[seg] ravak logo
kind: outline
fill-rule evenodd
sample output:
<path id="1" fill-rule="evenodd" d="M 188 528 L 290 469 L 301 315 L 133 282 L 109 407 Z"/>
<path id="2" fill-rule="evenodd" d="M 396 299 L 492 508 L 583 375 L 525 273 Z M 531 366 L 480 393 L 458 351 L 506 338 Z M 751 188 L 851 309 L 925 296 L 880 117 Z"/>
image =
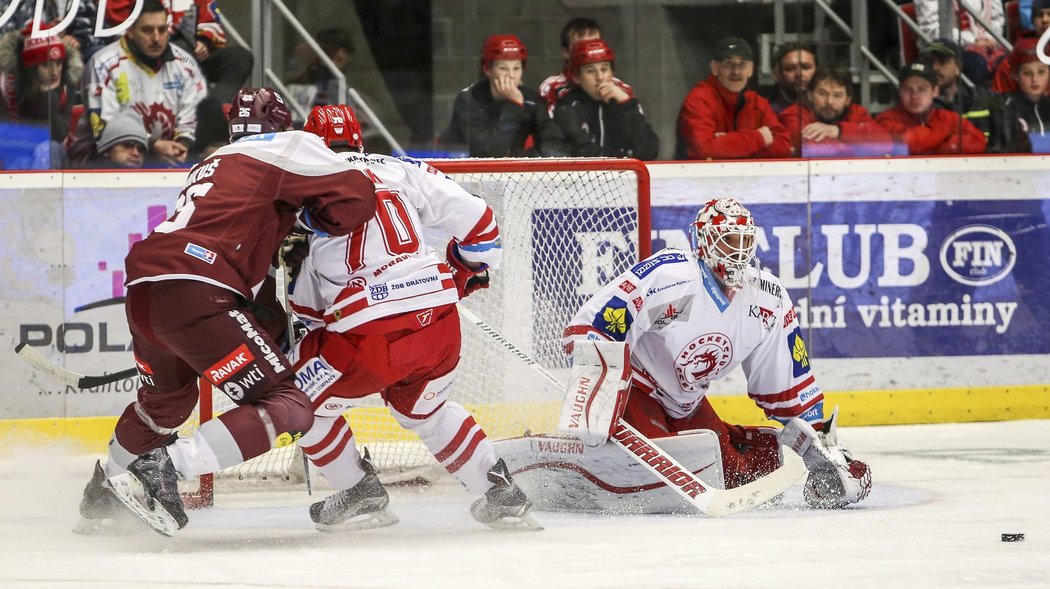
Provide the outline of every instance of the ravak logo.
<path id="1" fill-rule="evenodd" d="M 1015 245 L 1007 233 L 998 228 L 985 225 L 969 225 L 961 228 L 950 234 L 944 241 L 940 250 L 940 259 L 941 265 L 947 275 L 959 283 L 972 286 L 986 286 L 999 281 L 1008 276 L 1015 263 L 1017 255 Z"/>

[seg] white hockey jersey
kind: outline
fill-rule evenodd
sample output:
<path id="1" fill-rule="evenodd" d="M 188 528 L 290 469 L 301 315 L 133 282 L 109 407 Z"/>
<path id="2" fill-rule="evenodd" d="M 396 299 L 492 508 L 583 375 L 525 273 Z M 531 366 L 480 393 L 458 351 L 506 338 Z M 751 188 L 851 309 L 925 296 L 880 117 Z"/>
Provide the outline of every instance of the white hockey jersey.
<path id="1" fill-rule="evenodd" d="M 120 40 L 100 49 L 90 60 L 85 73 L 85 99 L 94 135 L 98 137 L 105 123 L 118 113 L 131 108 L 142 117 L 147 133 L 154 139 L 177 139 L 194 140 L 197 122 L 196 107 L 207 94 L 206 81 L 194 57 L 176 45 L 169 45 L 174 59 L 165 62 L 157 73 L 137 60 L 128 49 L 127 39 L 121 36 Z"/>
<path id="2" fill-rule="evenodd" d="M 371 174 L 376 186 L 377 211 L 374 217 L 347 237 L 311 237 L 310 253 L 302 265 L 291 296 L 292 309 L 304 319 L 325 324 L 329 330 L 344 332 L 376 319 L 427 308 L 456 303 L 459 299 L 450 268 L 444 261 L 444 251 L 440 255 L 424 241 L 424 227 L 455 237 L 462 258 L 494 269 L 499 266 L 502 254 L 499 230 L 492 211 L 482 199 L 467 192 L 450 178 L 423 162 L 417 160 L 351 152 L 344 154 L 347 160 Z"/>
<path id="3" fill-rule="evenodd" d="M 797 415 L 814 424 L 823 418 L 823 395 L 811 372 L 808 352 L 788 294 L 775 275 L 751 267 L 749 279 L 729 300 L 713 275 L 692 253 L 667 248 L 641 262 L 606 285 L 581 307 L 566 329 L 563 342 L 570 353 L 574 340 L 604 338 L 628 343 L 633 371 L 632 384 L 652 395 L 672 418 L 684 418 L 694 413 L 710 384 L 741 365 L 747 380 L 748 394 L 769 418 L 784 422 Z"/>

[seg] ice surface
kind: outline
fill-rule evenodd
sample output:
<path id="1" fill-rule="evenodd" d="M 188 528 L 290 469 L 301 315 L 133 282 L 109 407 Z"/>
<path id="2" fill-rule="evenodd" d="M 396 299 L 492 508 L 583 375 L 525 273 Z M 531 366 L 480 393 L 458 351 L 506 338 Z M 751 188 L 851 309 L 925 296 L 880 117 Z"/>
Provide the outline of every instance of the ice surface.
<path id="1" fill-rule="evenodd" d="M 455 485 L 393 490 L 391 505 L 402 521 L 397 526 L 337 536 L 314 532 L 304 507 L 311 500 L 301 492 L 233 495 L 212 511 L 190 512 L 191 524 L 176 537 L 168 540 L 144 528 L 122 537 L 83 537 L 71 533 L 81 490 L 91 474 L 92 457 L 70 456 L 58 448 L 12 451 L 0 458 L 0 588 L 98 588 L 183 587 L 233 588 L 526 587 L 901 587 L 1050 587 L 1050 421 L 842 428 L 841 439 L 872 467 L 875 487 L 867 501 L 852 509 L 829 512 L 803 509 L 798 487 L 788 494 L 785 508 L 750 512 L 723 519 L 674 516 L 598 516 L 538 513 L 547 529 L 541 532 L 496 532 L 476 524 L 467 512 L 472 498 Z M 1025 533 L 1023 543 L 1001 543 L 1000 533 Z"/>

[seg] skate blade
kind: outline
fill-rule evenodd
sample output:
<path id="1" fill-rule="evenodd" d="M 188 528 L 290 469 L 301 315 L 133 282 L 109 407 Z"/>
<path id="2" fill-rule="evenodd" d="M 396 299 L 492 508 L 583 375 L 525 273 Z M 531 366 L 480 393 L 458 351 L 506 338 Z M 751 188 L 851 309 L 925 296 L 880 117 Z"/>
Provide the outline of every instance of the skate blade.
<path id="1" fill-rule="evenodd" d="M 353 517 L 336 524 L 315 523 L 315 526 L 318 531 L 326 533 L 337 533 L 358 531 L 362 530 L 392 526 L 396 524 L 400 521 L 397 515 L 386 509 L 382 510 L 363 514 Z"/>
<path id="2" fill-rule="evenodd" d="M 501 531 L 542 531 L 544 528 L 540 522 L 531 511 L 520 517 L 507 517 L 484 524 L 490 528 Z"/>
<path id="3" fill-rule="evenodd" d="M 99 519 L 88 519 L 81 516 L 71 531 L 76 534 L 87 536 L 124 536 L 142 529 L 138 518 L 125 510 L 115 516 Z"/>
<path id="4" fill-rule="evenodd" d="M 126 472 L 108 479 L 111 489 L 116 497 L 136 516 L 157 533 L 169 537 L 173 536 L 180 527 L 174 517 L 164 509 L 159 501 L 154 502 L 155 507 L 151 509 L 145 502 L 146 494 L 140 482 L 130 472 Z"/>

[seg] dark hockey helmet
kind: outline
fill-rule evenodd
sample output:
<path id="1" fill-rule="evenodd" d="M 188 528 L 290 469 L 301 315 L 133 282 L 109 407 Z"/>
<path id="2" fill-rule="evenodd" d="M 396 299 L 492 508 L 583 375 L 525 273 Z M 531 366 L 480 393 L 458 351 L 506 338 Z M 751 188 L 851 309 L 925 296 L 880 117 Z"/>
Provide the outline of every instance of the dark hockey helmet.
<path id="1" fill-rule="evenodd" d="M 708 266 L 719 281 L 729 288 L 740 288 L 747 278 L 746 269 L 754 260 L 757 247 L 757 230 L 750 211 L 733 198 L 719 198 L 707 202 L 699 211 L 689 233 L 695 255 Z"/>
<path id="2" fill-rule="evenodd" d="M 603 62 L 609 62 L 610 66 L 614 66 L 615 60 L 615 55 L 613 51 L 603 39 L 593 39 L 581 40 L 573 44 L 570 55 L 570 69 L 575 72 L 584 65 Z"/>
<path id="3" fill-rule="evenodd" d="M 285 100 L 278 92 L 271 88 L 241 88 L 237 93 L 227 112 L 231 142 L 244 136 L 285 131 L 292 128 L 292 116 Z"/>
<path id="4" fill-rule="evenodd" d="M 499 60 L 521 60 L 523 68 L 527 58 L 527 50 L 525 46 L 517 36 L 510 34 L 495 34 L 488 37 L 483 45 L 481 59 L 481 63 L 484 68 L 490 68 L 493 62 Z"/>
<path id="5" fill-rule="evenodd" d="M 346 105 L 327 105 L 313 107 L 304 125 L 303 130 L 315 134 L 322 138 L 329 147 L 349 147 L 358 151 L 363 151 L 363 142 L 360 124 L 353 109 Z"/>

